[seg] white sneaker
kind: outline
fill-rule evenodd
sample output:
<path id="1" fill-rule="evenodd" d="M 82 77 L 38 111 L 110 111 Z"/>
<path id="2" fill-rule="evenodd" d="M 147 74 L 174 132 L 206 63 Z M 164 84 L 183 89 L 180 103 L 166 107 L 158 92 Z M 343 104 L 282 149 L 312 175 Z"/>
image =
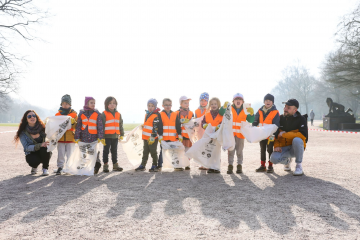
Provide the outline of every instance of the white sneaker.
<path id="1" fill-rule="evenodd" d="M 297 165 L 295 171 L 293 173 L 294 176 L 299 176 L 303 175 L 303 170 L 301 165 Z"/>
<path id="2" fill-rule="evenodd" d="M 37 168 L 31 168 L 31 175 L 33 175 L 37 174 Z"/>
<path id="3" fill-rule="evenodd" d="M 284 171 L 291 171 L 291 166 L 292 158 L 290 158 L 290 162 L 289 160 L 288 164 L 284 165 Z"/>
<path id="4" fill-rule="evenodd" d="M 42 176 L 48 176 L 49 174 L 48 170 L 47 169 L 43 169 L 43 173 Z"/>

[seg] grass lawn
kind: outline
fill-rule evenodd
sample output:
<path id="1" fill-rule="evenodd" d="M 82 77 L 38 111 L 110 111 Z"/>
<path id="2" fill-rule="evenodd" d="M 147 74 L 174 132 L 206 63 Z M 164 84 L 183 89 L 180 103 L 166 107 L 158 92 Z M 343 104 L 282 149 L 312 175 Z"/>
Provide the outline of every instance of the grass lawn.
<path id="1" fill-rule="evenodd" d="M 20 124 L 18 123 L 0 123 L 0 126 L 9 126 L 16 127 Z"/>

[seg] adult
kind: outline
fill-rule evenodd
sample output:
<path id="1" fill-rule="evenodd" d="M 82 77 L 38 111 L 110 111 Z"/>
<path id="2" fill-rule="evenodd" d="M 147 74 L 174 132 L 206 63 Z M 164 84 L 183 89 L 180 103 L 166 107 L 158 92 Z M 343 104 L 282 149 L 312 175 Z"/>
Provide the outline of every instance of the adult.
<path id="1" fill-rule="evenodd" d="M 284 112 L 280 117 L 280 125 L 279 130 L 275 133 L 274 150 L 270 158 L 270 161 L 275 164 L 284 164 L 284 171 L 291 171 L 291 167 L 290 165 L 293 157 L 295 157 L 296 167 L 294 173 L 292 174 L 296 176 L 303 175 L 302 163 L 303 159 L 303 154 L 306 147 L 306 142 L 308 134 L 307 121 L 298 111 L 299 103 L 296 99 L 290 99 L 285 103 Z"/>
<path id="2" fill-rule="evenodd" d="M 311 126 L 313 126 L 314 116 L 315 118 L 315 112 L 314 114 L 313 110 L 311 110 L 310 115 L 311 122 Z"/>
<path id="3" fill-rule="evenodd" d="M 15 143 L 21 142 L 23 146 L 27 162 L 31 168 L 31 174 L 33 175 L 37 173 L 37 168 L 42 162 L 43 171 L 42 175 L 45 176 L 49 175 L 48 169 L 51 156 L 51 152 L 47 152 L 47 147 L 49 143 L 45 141 L 46 134 L 45 133 L 45 126 L 43 122 L 34 110 L 27 110 L 23 116 L 17 132 L 14 138 Z"/>

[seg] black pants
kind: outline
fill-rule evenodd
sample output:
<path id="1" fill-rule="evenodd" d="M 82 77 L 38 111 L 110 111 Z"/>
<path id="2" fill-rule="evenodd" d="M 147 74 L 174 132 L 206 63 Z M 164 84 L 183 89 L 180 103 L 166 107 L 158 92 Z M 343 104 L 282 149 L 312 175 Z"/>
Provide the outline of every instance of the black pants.
<path id="1" fill-rule="evenodd" d="M 29 153 L 31 154 L 26 155 L 26 160 L 30 167 L 35 168 L 37 168 L 38 167 L 41 162 L 43 166 L 43 169 L 48 169 L 49 165 L 49 162 L 52 154 L 51 152 L 47 152 L 47 148 L 45 147 L 41 147 L 40 150 L 33 152 Z"/>
<path id="2" fill-rule="evenodd" d="M 260 141 L 260 147 L 261 157 L 261 161 L 267 162 L 266 161 L 266 149 L 269 155 L 269 160 L 270 158 L 270 157 L 273 151 L 273 148 L 274 142 L 270 142 L 269 146 L 268 144 L 267 146 L 268 140 L 267 139 Z"/>
<path id="3" fill-rule="evenodd" d="M 103 162 L 108 164 L 109 158 L 108 158 L 110 150 L 111 150 L 111 155 L 113 164 L 117 163 L 117 155 L 118 139 L 116 138 L 105 138 L 105 143 L 107 145 L 103 147 Z"/>
<path id="4" fill-rule="evenodd" d="M 311 119 L 311 126 L 313 126 L 313 123 L 314 119 Z"/>

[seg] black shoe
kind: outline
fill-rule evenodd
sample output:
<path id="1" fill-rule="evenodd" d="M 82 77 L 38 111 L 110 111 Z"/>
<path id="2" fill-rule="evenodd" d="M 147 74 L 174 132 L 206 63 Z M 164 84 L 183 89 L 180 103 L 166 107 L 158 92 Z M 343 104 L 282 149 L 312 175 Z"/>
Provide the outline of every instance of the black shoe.
<path id="1" fill-rule="evenodd" d="M 227 175 L 228 174 L 233 174 L 233 165 L 228 165 Z"/>
<path id="2" fill-rule="evenodd" d="M 101 163 L 100 162 L 96 162 L 94 169 L 94 174 L 98 174 L 99 170 L 101 167 Z"/>
<path id="3" fill-rule="evenodd" d="M 273 166 L 268 166 L 267 173 L 274 173 L 274 169 Z"/>
<path id="4" fill-rule="evenodd" d="M 257 169 L 256 168 L 256 172 L 266 172 L 266 167 L 262 165 Z"/>
<path id="5" fill-rule="evenodd" d="M 184 168 L 186 169 L 184 170 L 190 170 L 190 167 L 188 166 Z"/>
<path id="6" fill-rule="evenodd" d="M 214 173 L 215 170 L 214 169 L 210 169 L 206 172 L 209 173 Z"/>
<path id="7" fill-rule="evenodd" d="M 149 170 L 149 172 L 158 172 L 158 170 L 156 166 L 154 164 Z"/>
<path id="8" fill-rule="evenodd" d="M 240 164 L 237 165 L 237 169 L 236 173 L 242 173 L 242 165 Z"/>
<path id="9" fill-rule="evenodd" d="M 61 175 L 61 171 L 64 170 L 60 167 L 59 167 L 56 173 L 56 175 Z"/>
<path id="10" fill-rule="evenodd" d="M 215 170 L 214 168 L 213 173 L 220 173 L 220 171 L 219 170 Z"/>
<path id="11" fill-rule="evenodd" d="M 162 171 L 162 167 L 157 167 L 155 168 L 159 171 L 157 172 L 160 172 Z"/>

